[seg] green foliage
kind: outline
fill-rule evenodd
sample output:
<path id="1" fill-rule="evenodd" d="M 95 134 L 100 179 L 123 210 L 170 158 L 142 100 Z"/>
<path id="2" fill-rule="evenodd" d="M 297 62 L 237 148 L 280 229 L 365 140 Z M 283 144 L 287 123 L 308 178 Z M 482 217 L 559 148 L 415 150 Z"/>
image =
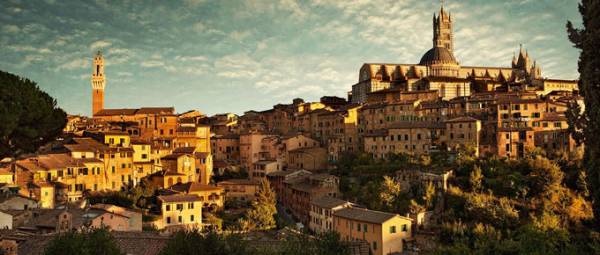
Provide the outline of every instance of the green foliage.
<path id="1" fill-rule="evenodd" d="M 235 170 L 227 168 L 228 169 L 225 169 L 222 175 L 214 175 L 213 174 L 212 179 L 214 183 L 218 183 L 218 182 L 230 179 L 246 179 L 248 178 L 248 174 L 247 170 L 243 169 L 235 169 Z"/>
<path id="2" fill-rule="evenodd" d="M 142 179 L 142 181 L 135 186 L 125 191 L 115 191 L 97 192 L 89 193 L 86 197 L 91 204 L 103 203 L 116 205 L 127 208 L 131 208 L 146 209 L 151 207 L 156 204 L 156 196 L 155 198 L 156 187 L 146 179 Z"/>
<path id="3" fill-rule="evenodd" d="M 270 185 L 269 181 L 263 178 L 261 179 L 256 201 L 252 201 L 252 206 L 246 213 L 245 217 L 239 220 L 239 226 L 241 230 L 266 230 L 274 228 L 276 226 L 275 215 L 277 213 L 276 204 L 276 196 Z"/>
<path id="4" fill-rule="evenodd" d="M 27 79 L 6 72 L 0 71 L 0 158 L 8 156 L 18 156 L 19 154 L 35 152 L 40 146 L 52 141 L 61 134 L 66 124 L 66 114 L 62 109 L 58 108 L 54 99 L 46 93 L 40 90 L 36 83 Z"/>
<path id="5" fill-rule="evenodd" d="M 350 253 L 349 246 L 344 242 L 342 242 L 338 234 L 334 232 L 326 232 L 321 234 L 320 234 L 313 238 L 305 235 L 296 235 L 288 237 L 284 242 L 282 247 L 273 252 L 273 250 L 261 251 L 260 254 L 279 255 L 311 255 L 315 254 L 324 255 L 346 255 Z"/>
<path id="6" fill-rule="evenodd" d="M 93 255 L 117 255 L 124 254 L 119 248 L 116 242 L 107 229 L 101 228 L 103 229 L 95 229 L 79 232 L 74 231 L 60 234 L 50 241 L 46 246 L 44 252 L 45 255 Z"/>
<path id="7" fill-rule="evenodd" d="M 583 27 L 578 29 L 574 27 L 571 22 L 567 22 L 567 29 L 570 41 L 581 51 L 578 64 L 578 70 L 580 74 L 579 83 L 579 90 L 584 99 L 585 109 L 583 116 L 577 115 L 569 121 L 575 124 L 574 128 L 583 130 L 583 141 L 593 141 L 585 144 L 585 151 L 584 160 L 588 178 L 589 189 L 593 203 L 593 207 L 594 215 L 600 215 L 600 142 L 600 104 L 600 87 L 597 85 L 600 84 L 600 54 L 598 51 L 598 45 L 600 45 L 600 2 L 593 0 L 582 0 L 579 6 L 579 11 L 582 17 Z M 596 229 L 600 229 L 600 220 L 596 219 Z M 577 114 L 575 110 L 571 113 Z"/>
<path id="8" fill-rule="evenodd" d="M 214 232 L 201 233 L 197 231 L 182 231 L 174 234 L 174 235 L 167 243 L 160 253 L 162 255 L 178 255 L 182 254 L 193 255 L 221 255 L 238 254 L 243 255 L 258 254 L 243 241 L 240 235 L 220 235 Z"/>
<path id="9" fill-rule="evenodd" d="M 399 207 L 401 193 L 402 191 L 399 183 L 392 178 L 388 176 L 384 176 L 383 182 L 380 188 L 379 197 L 379 201 L 381 201 L 381 207 L 387 211 L 396 211 Z"/>
<path id="10" fill-rule="evenodd" d="M 481 169 L 479 166 L 475 166 L 470 175 L 469 182 L 471 186 L 471 190 L 474 192 L 481 192 L 483 188 L 482 183 L 482 181 L 484 177 L 482 174 Z"/>
<path id="11" fill-rule="evenodd" d="M 91 204 L 103 203 L 115 205 L 127 208 L 133 208 L 135 203 L 131 197 L 127 196 L 127 194 L 123 192 L 111 191 L 101 192 L 97 192 L 91 193 L 86 197 Z"/>

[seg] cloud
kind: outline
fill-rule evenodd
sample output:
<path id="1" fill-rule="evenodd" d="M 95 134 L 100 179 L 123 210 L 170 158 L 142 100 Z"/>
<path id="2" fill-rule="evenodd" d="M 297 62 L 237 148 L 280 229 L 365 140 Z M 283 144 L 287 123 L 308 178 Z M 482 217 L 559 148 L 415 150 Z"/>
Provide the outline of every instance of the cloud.
<path id="1" fill-rule="evenodd" d="M 206 61 L 209 59 L 205 56 L 200 55 L 194 56 L 183 56 L 177 55 L 176 57 L 175 55 L 175 60 L 182 61 Z"/>
<path id="2" fill-rule="evenodd" d="M 34 52 L 42 54 L 45 54 L 52 53 L 52 50 L 51 50 L 47 48 L 37 48 L 32 46 L 26 45 L 11 45 L 7 47 L 13 51 L 20 52 Z"/>
<path id="3" fill-rule="evenodd" d="M 20 29 L 18 26 L 14 25 L 5 25 L 2 27 L 2 31 L 4 31 L 6 33 L 17 33 L 21 30 Z"/>
<path id="4" fill-rule="evenodd" d="M 91 60 L 83 58 L 77 58 L 62 64 L 57 67 L 56 67 L 55 71 L 66 70 L 82 69 L 90 66 L 90 62 Z"/>
<path id="5" fill-rule="evenodd" d="M 196 7 L 201 4 L 205 2 L 205 0 L 184 0 L 185 5 L 189 7 Z"/>
<path id="6" fill-rule="evenodd" d="M 140 66 L 145 67 L 151 68 L 158 67 L 165 67 L 165 63 L 161 61 L 157 60 L 148 60 L 140 63 Z"/>
<path id="7" fill-rule="evenodd" d="M 214 62 L 214 66 L 218 76 L 229 78 L 253 78 L 257 76 L 257 71 L 261 69 L 260 63 L 251 58 L 247 54 L 241 53 L 237 53 L 222 57 L 218 59 Z"/>
<path id="8" fill-rule="evenodd" d="M 192 25 L 193 30 L 197 32 L 203 32 L 206 28 L 206 26 L 201 22 L 197 22 Z"/>
<path id="9" fill-rule="evenodd" d="M 102 40 L 101 40 L 93 42 L 90 46 L 90 48 L 92 51 L 105 49 L 106 48 L 112 45 L 112 43 L 108 41 Z"/>
<path id="10" fill-rule="evenodd" d="M 247 30 L 245 31 L 234 31 L 229 34 L 229 37 L 236 41 L 241 41 L 247 38 L 253 34 L 249 31 Z"/>

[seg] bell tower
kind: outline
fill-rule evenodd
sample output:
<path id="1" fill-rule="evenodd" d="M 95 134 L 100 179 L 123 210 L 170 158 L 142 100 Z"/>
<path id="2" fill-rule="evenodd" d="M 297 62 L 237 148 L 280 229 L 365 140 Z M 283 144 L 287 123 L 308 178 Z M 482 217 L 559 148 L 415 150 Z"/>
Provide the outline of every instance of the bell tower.
<path id="1" fill-rule="evenodd" d="M 104 91 L 106 83 L 104 72 L 104 59 L 99 50 L 93 60 L 93 67 L 91 80 L 92 92 L 92 115 L 96 115 L 100 110 L 104 109 Z"/>
<path id="2" fill-rule="evenodd" d="M 443 0 L 442 3 L 439 14 L 437 16 L 434 12 L 433 19 L 433 47 L 442 47 L 447 49 L 453 54 L 453 36 L 452 19 L 450 14 L 444 11 Z"/>

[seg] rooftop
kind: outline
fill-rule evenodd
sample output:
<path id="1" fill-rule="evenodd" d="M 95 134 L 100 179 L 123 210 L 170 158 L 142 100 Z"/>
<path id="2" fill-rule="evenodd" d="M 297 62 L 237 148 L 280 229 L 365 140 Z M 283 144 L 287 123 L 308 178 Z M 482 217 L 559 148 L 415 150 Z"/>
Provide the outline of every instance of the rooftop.
<path id="1" fill-rule="evenodd" d="M 402 217 L 396 214 L 395 214 L 378 211 L 371 210 L 360 208 L 355 208 L 351 207 L 349 208 L 345 208 L 334 212 L 334 216 L 360 221 L 378 224 L 381 224 L 395 217 Z M 403 217 L 408 220 L 411 219 Z"/>

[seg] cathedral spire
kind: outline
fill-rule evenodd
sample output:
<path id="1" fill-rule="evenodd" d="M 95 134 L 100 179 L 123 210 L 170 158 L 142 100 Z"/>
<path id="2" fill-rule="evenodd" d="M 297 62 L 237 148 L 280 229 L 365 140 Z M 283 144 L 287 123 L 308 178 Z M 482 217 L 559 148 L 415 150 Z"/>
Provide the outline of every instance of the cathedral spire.
<path id="1" fill-rule="evenodd" d="M 453 42 L 452 21 L 450 17 L 444 9 L 444 1 L 441 1 L 441 5 L 439 13 L 436 19 L 435 15 L 434 13 L 433 30 L 433 47 L 442 47 L 448 49 L 452 54 L 453 50 Z"/>

